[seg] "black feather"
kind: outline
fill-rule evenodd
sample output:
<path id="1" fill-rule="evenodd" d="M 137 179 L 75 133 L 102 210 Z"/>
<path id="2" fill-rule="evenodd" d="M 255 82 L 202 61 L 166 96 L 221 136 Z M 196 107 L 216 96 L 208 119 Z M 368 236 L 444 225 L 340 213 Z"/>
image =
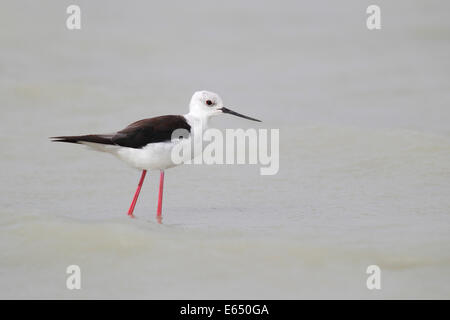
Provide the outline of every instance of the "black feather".
<path id="1" fill-rule="evenodd" d="M 151 143 L 170 141 L 174 131 L 178 129 L 184 129 L 190 132 L 191 127 L 183 116 L 173 115 L 168 115 L 140 120 L 131 124 L 124 129 L 114 134 L 95 134 L 75 136 L 67 136 L 51 137 L 53 142 L 61 142 L 72 143 L 89 142 L 110 145 L 117 145 L 132 148 L 141 148 Z"/>

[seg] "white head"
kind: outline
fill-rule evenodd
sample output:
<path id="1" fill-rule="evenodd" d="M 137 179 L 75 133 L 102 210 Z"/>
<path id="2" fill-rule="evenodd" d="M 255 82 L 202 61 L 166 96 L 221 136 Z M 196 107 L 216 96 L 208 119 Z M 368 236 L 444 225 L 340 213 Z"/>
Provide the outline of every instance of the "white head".
<path id="1" fill-rule="evenodd" d="M 201 118 L 208 118 L 212 116 L 224 113 L 228 113 L 236 116 L 251 120 L 260 122 L 260 120 L 254 119 L 235 112 L 229 109 L 225 108 L 222 100 L 218 94 L 212 92 L 206 91 L 198 91 L 193 94 L 189 106 L 190 110 L 190 114 L 196 117 Z"/>

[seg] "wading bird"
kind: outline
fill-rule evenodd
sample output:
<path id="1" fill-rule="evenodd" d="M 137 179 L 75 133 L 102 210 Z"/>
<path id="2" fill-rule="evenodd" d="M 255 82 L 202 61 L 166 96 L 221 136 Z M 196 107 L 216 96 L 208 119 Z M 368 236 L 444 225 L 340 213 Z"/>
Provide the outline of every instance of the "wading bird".
<path id="1" fill-rule="evenodd" d="M 172 160 L 172 150 L 178 142 L 190 143 L 197 139 L 201 139 L 204 132 L 208 127 L 210 118 L 220 114 L 229 114 L 259 122 L 261 121 L 241 114 L 224 107 L 222 99 L 216 93 L 205 91 L 198 91 L 193 94 L 189 106 L 189 113 L 185 115 L 168 115 L 145 119 L 134 122 L 124 129 L 112 134 L 94 134 L 74 136 L 65 136 L 51 137 L 52 141 L 82 144 L 99 151 L 110 153 L 131 166 L 142 171 L 138 186 L 127 214 L 132 217 L 137 200 L 146 175 L 147 170 L 160 170 L 160 180 L 157 213 L 157 219 L 161 223 L 162 204 L 164 180 L 164 170 L 180 164 Z M 188 136 L 183 136 L 184 139 L 173 139 L 172 134 L 179 129 L 185 130 Z M 198 154 L 192 153 L 192 159 Z"/>

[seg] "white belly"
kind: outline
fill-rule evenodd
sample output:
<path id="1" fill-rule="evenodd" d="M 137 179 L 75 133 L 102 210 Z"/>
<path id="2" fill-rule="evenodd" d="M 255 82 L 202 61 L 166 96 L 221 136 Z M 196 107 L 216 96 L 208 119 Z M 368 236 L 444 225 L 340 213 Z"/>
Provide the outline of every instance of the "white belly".
<path id="1" fill-rule="evenodd" d="M 166 142 L 152 143 L 140 149 L 125 147 L 114 145 L 105 145 L 87 142 L 83 142 L 81 143 L 98 151 L 107 152 L 112 154 L 132 167 L 142 170 L 164 170 L 182 164 L 178 162 L 176 164 L 172 159 L 172 151 L 175 146 L 181 143 L 191 145 L 191 138 L 170 141 Z M 184 161 L 192 159 L 195 155 L 193 152 L 192 155 L 188 159 L 184 159 Z"/>
<path id="2" fill-rule="evenodd" d="M 131 148 L 125 147 L 121 147 L 117 150 L 116 155 L 117 157 L 133 167 L 144 170 L 162 170 L 173 167 L 180 164 L 174 164 L 171 158 L 172 150 L 175 144 L 174 142 L 162 142 L 158 143 L 153 143 L 146 146 L 140 149 Z"/>

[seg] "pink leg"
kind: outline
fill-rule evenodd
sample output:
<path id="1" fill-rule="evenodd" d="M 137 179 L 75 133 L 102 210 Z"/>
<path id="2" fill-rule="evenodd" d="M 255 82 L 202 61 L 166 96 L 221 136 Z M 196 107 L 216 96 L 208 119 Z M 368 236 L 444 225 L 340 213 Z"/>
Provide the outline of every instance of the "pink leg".
<path id="1" fill-rule="evenodd" d="M 142 186 L 146 175 L 147 170 L 143 170 L 142 173 L 138 186 L 136 191 L 132 202 L 130 207 L 128 211 L 128 216 L 133 217 L 133 213 L 138 197 Z"/>
<path id="2" fill-rule="evenodd" d="M 161 219 L 162 209 L 163 190 L 164 184 L 164 170 L 161 170 L 160 175 L 159 196 L 158 199 L 157 218 L 160 220 Z"/>

